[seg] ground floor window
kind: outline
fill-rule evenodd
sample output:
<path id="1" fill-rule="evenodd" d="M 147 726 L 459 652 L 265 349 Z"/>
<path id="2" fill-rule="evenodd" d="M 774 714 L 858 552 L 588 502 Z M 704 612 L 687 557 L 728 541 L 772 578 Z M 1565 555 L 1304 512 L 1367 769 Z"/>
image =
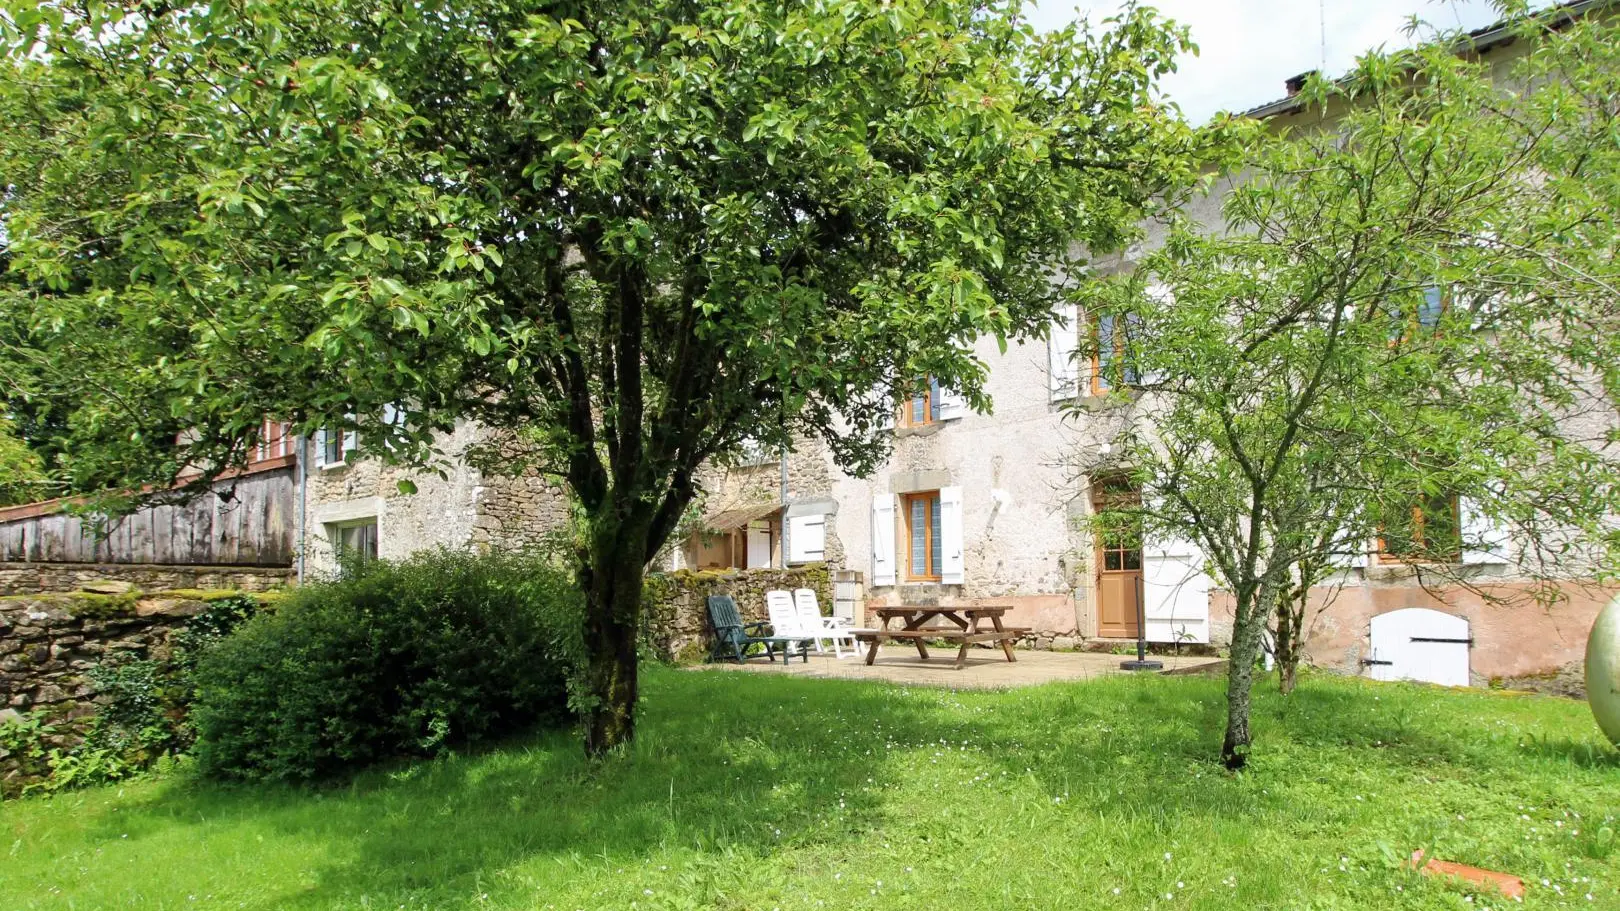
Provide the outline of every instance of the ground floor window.
<path id="1" fill-rule="evenodd" d="M 332 542 L 335 553 L 341 558 L 377 559 L 378 553 L 378 527 L 375 518 L 360 522 L 329 526 L 329 537 Z"/>
<path id="2" fill-rule="evenodd" d="M 942 551 L 940 494 L 938 490 L 903 495 L 902 500 L 905 521 L 906 557 L 906 576 L 909 581 L 939 581 L 941 577 Z"/>

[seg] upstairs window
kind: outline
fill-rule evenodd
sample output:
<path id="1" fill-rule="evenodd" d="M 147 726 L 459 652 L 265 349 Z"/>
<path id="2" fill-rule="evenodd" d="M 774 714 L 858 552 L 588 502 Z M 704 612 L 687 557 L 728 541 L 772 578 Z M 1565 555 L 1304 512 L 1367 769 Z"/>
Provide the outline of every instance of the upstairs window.
<path id="1" fill-rule="evenodd" d="M 1458 498 L 1453 494 L 1415 497 L 1408 507 L 1394 509 L 1383 523 L 1378 543 L 1381 561 L 1388 562 L 1458 562 L 1462 556 L 1461 522 Z"/>
<path id="2" fill-rule="evenodd" d="M 937 380 L 930 378 L 922 391 L 903 401 L 899 409 L 898 422 L 899 427 L 916 427 L 937 423 L 941 418 L 941 390 Z"/>
<path id="3" fill-rule="evenodd" d="M 1117 379 L 1127 387 L 1137 385 L 1140 381 L 1139 373 L 1130 352 L 1129 343 L 1130 331 L 1137 326 L 1137 320 L 1130 317 L 1123 319 L 1115 315 L 1099 315 L 1094 322 L 1095 353 L 1092 358 L 1092 395 L 1101 395 L 1112 390 Z"/>

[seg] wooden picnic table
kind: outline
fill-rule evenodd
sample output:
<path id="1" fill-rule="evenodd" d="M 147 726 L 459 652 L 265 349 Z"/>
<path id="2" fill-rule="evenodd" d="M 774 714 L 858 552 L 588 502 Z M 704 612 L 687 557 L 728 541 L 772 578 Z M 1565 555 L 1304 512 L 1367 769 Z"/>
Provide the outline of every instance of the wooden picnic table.
<path id="1" fill-rule="evenodd" d="M 907 640 L 913 642 L 923 660 L 930 659 L 925 640 L 934 639 L 961 643 L 955 665 L 957 669 L 964 667 L 969 647 L 979 642 L 999 642 L 1009 662 L 1016 662 L 1012 643 L 1029 631 L 1025 628 L 1003 627 L 1002 617 L 1011 608 L 1007 606 L 983 605 L 943 606 L 939 605 L 910 606 L 877 608 L 873 611 L 883 624 L 880 629 L 855 631 L 857 640 L 870 643 L 865 664 L 873 665 L 880 644 L 886 641 Z M 982 629 L 981 622 L 990 620 L 991 629 Z M 897 629 L 892 626 L 898 620 L 903 625 Z"/>

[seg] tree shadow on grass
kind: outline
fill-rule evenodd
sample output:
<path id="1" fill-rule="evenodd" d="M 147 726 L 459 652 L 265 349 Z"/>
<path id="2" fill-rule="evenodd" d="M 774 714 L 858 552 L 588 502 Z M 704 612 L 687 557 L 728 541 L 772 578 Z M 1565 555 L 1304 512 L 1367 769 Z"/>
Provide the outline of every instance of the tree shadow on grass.
<path id="1" fill-rule="evenodd" d="M 461 907 L 483 891 L 542 895 L 555 868 L 601 872 L 622 867 L 632 876 L 650 856 L 671 848 L 691 848 L 720 878 L 784 848 L 815 848 L 817 856 L 849 853 L 890 823 L 893 799 L 915 812 L 932 756 L 946 760 L 936 799 L 948 805 L 963 768 L 994 779 L 1025 778 L 1106 826 L 1106 819 L 1261 819 L 1290 809 L 1262 789 L 1228 784 L 1215 760 L 1225 715 L 1222 680 L 1119 678 L 995 692 L 966 692 L 756 674 L 657 671 L 647 675 L 640 738 L 630 751 L 600 764 L 587 763 L 572 732 L 550 732 L 477 754 L 368 773 L 343 785 L 314 789 L 194 785 L 169 789 L 102 822 L 137 840 L 159 830 L 189 839 L 220 836 L 213 826 L 251 823 L 285 843 L 317 844 L 325 855 L 296 883 L 259 899 L 259 909 L 313 909 L 347 905 Z M 1453 742 L 1468 735 L 1468 721 L 1435 721 L 1438 699 L 1422 692 L 1314 686 L 1308 681 L 1289 698 L 1261 693 L 1256 718 L 1261 750 L 1360 751 L 1355 762 L 1399 775 L 1445 761 L 1483 772 L 1510 762 L 1513 752 L 1500 743 L 1487 750 Z M 1615 762 L 1576 743 L 1541 740 L 1541 756 L 1610 770 Z M 902 791 L 884 789 L 896 776 L 907 779 Z M 940 844 L 957 836 L 941 821 Z M 713 883 L 692 885 L 699 901 Z"/>
<path id="2" fill-rule="evenodd" d="M 577 736 L 557 731 L 481 753 L 367 773 L 342 786 L 315 788 L 216 786 L 201 781 L 122 808 L 116 821 L 104 819 L 109 839 L 196 826 L 196 838 L 206 837 L 208 823 L 244 819 L 284 836 L 330 843 L 327 860 L 302 887 L 262 897 L 261 908 L 326 908 L 345 903 L 414 896 L 454 906 L 516 863 L 546 855 L 566 864 L 582 859 L 631 864 L 660 847 L 685 845 L 726 854 L 764 856 L 781 845 L 858 840 L 881 816 L 882 792 L 865 785 L 883 774 L 871 746 L 881 735 L 920 741 L 941 727 L 938 707 L 896 697 L 893 688 L 868 685 L 837 686 L 781 676 L 665 672 L 648 676 L 639 740 L 627 753 L 594 765 L 583 758 Z M 824 825 L 827 808 L 841 805 L 837 827 Z M 880 719 L 884 735 L 873 733 L 873 719 Z"/>

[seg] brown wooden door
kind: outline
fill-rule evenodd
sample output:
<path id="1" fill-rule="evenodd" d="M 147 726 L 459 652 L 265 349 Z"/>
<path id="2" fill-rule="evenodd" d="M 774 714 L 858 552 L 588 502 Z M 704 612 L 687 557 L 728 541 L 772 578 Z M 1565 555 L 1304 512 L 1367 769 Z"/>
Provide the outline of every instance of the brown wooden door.
<path id="1" fill-rule="evenodd" d="M 1142 563 L 1141 535 L 1134 522 L 1124 522 L 1101 531 L 1098 535 L 1096 555 L 1098 606 L 1098 636 L 1106 638 L 1136 638 L 1139 634 L 1139 601 L 1141 589 Z M 1099 513 L 1111 507 L 1117 509 L 1130 507 L 1140 502 L 1139 494 L 1123 480 L 1105 479 L 1093 482 L 1093 506 Z"/>

